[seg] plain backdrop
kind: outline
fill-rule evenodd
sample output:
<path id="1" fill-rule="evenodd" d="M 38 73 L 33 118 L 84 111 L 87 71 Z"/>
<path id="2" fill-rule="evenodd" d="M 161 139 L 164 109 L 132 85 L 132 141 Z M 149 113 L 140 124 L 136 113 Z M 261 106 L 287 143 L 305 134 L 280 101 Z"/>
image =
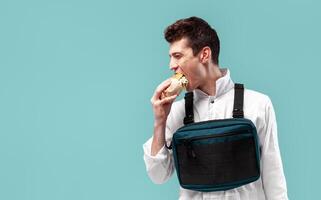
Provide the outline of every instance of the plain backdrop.
<path id="1" fill-rule="evenodd" d="M 129 199 L 177 199 L 179 187 L 176 174 L 165 184 L 155 186 L 147 176 L 143 159 L 142 145 L 153 133 L 153 116 L 150 99 L 156 86 L 173 73 L 169 69 L 168 45 L 163 37 L 163 30 L 170 24 L 181 18 L 199 16 L 209 22 L 217 31 L 221 41 L 220 66 L 230 68 L 233 81 L 244 83 L 246 87 L 266 94 L 271 98 L 275 109 L 278 125 L 279 142 L 290 199 L 301 200 L 320 199 L 321 162 L 319 157 L 321 134 L 319 129 L 320 121 L 320 76 L 321 59 L 320 52 L 321 40 L 320 13 L 321 3 L 316 0 L 274 0 L 220 1 L 216 0 L 196 1 L 171 0 L 153 1 L 53 0 L 49 1 L 31 0 L 0 0 L 0 200 L 76 200 Z"/>

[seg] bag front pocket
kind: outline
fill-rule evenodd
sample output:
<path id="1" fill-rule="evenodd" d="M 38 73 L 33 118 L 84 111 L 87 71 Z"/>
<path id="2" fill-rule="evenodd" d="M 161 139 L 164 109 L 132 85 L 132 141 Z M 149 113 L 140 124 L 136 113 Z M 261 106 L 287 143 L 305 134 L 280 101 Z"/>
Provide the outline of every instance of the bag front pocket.
<path id="1" fill-rule="evenodd" d="M 238 132 L 200 136 L 189 138 L 177 146 L 177 153 L 179 156 L 178 163 L 180 174 L 180 179 L 182 184 L 203 185 L 217 185 L 222 184 L 226 185 L 240 181 L 243 181 L 248 178 L 257 176 L 259 172 L 257 164 L 255 142 L 254 136 L 251 133 L 242 131 L 242 133 Z"/>

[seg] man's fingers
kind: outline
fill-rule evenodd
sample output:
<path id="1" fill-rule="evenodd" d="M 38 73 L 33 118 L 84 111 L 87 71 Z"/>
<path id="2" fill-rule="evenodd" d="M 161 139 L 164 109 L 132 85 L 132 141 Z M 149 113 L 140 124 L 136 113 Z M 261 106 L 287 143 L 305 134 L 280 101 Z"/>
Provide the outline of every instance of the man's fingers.
<path id="1" fill-rule="evenodd" d="M 176 98 L 178 95 L 178 94 L 175 95 L 167 97 L 163 98 L 165 99 L 160 100 L 160 104 L 164 104 L 173 102 Z"/>
<path id="2" fill-rule="evenodd" d="M 170 78 L 166 80 L 161 83 L 156 89 L 152 98 L 152 102 L 153 101 L 159 100 L 162 93 L 165 89 L 169 87 L 171 82 L 170 79 Z"/>

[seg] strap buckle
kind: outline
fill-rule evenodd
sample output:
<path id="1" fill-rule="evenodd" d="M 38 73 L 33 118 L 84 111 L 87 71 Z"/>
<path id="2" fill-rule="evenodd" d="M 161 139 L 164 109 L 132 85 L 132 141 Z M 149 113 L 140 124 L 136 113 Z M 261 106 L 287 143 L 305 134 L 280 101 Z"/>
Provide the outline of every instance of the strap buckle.
<path id="1" fill-rule="evenodd" d="M 234 109 L 233 110 L 233 118 L 243 118 L 244 117 L 244 113 L 243 110 L 236 108 Z"/>
<path id="2" fill-rule="evenodd" d="M 189 115 L 185 117 L 184 120 L 184 125 L 189 124 L 194 122 L 193 115 Z"/>

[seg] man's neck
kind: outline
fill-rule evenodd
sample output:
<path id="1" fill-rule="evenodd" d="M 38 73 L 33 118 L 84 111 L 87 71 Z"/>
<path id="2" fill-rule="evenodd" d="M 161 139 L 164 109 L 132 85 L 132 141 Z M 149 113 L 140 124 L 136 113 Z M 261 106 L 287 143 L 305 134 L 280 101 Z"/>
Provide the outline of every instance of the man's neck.
<path id="1" fill-rule="evenodd" d="M 210 96 L 215 96 L 216 94 L 216 82 L 217 80 L 225 75 L 226 71 L 221 71 L 221 70 L 218 65 L 214 65 L 210 67 L 207 73 L 207 78 L 206 76 L 204 83 L 198 88 Z"/>

